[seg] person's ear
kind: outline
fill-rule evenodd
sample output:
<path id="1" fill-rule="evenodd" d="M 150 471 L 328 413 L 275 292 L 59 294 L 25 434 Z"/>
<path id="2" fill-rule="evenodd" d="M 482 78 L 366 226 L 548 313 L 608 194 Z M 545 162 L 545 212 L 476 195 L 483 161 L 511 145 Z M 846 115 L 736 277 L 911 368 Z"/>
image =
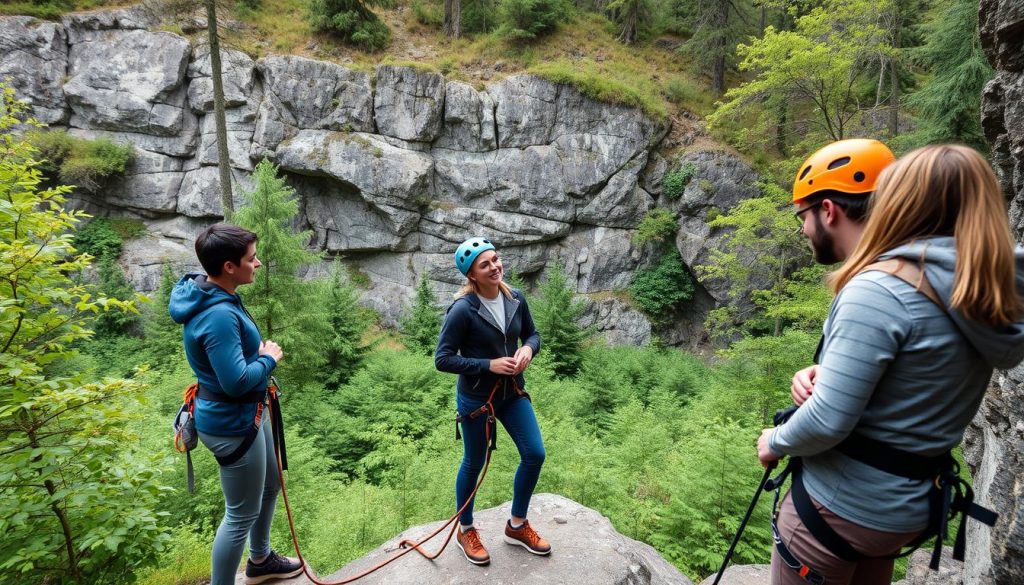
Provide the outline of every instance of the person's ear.
<path id="1" fill-rule="evenodd" d="M 226 261 L 223 265 L 222 272 L 229 275 L 233 275 L 234 272 L 238 267 L 234 262 L 230 261 Z"/>
<path id="2" fill-rule="evenodd" d="M 839 219 L 837 214 L 840 210 L 839 206 L 829 199 L 824 199 L 821 204 L 821 208 L 824 216 L 824 222 L 826 225 L 833 226 Z"/>

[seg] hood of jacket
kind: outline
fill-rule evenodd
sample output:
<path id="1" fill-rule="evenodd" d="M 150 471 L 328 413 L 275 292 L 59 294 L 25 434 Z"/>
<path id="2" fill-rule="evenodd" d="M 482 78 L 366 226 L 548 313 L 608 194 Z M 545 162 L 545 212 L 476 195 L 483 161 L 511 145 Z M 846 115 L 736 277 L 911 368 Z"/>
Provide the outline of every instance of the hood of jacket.
<path id="1" fill-rule="evenodd" d="M 168 309 L 172 320 L 179 324 L 186 324 L 195 316 L 214 305 L 225 302 L 238 303 L 238 297 L 207 281 L 205 274 L 197 273 L 185 274 L 175 285 L 170 296 Z"/>
<path id="2" fill-rule="evenodd" d="M 954 281 L 956 258 L 956 243 L 954 237 L 938 236 L 919 240 L 893 249 L 882 255 L 880 259 L 903 258 L 916 263 L 923 263 L 926 278 L 944 303 L 948 314 L 960 331 L 986 362 L 994 368 L 1005 369 L 1015 366 L 1024 358 L 1024 318 L 1008 325 L 996 327 L 968 319 L 950 306 Z M 1019 246 L 1015 249 L 1016 269 L 1016 279 L 1018 294 L 1024 295 L 1024 249 Z"/>

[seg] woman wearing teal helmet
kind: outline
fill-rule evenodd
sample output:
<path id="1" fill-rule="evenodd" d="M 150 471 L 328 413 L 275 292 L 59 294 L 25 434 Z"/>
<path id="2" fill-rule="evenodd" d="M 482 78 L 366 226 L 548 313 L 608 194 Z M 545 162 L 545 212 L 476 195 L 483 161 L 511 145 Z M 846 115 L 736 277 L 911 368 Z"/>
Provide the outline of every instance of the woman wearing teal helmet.
<path id="1" fill-rule="evenodd" d="M 484 566 L 491 560 L 473 523 L 473 502 L 469 500 L 485 461 L 488 447 L 486 434 L 487 416 L 469 417 L 490 401 L 496 418 L 507 430 L 518 450 L 521 460 L 514 478 L 511 517 L 504 527 L 504 542 L 526 548 L 531 553 L 547 556 L 552 548 L 530 525 L 526 518 L 530 498 L 536 485 L 545 456 L 545 452 L 537 420 L 525 388 L 524 372 L 540 348 L 540 339 L 525 299 L 520 291 L 511 289 L 503 280 L 503 267 L 494 245 L 485 238 L 470 238 L 459 246 L 455 254 L 456 266 L 467 280 L 446 314 L 435 353 L 435 363 L 438 370 L 457 374 L 457 405 L 464 442 L 464 456 L 456 479 L 456 509 L 463 509 L 456 543 L 471 563 Z"/>

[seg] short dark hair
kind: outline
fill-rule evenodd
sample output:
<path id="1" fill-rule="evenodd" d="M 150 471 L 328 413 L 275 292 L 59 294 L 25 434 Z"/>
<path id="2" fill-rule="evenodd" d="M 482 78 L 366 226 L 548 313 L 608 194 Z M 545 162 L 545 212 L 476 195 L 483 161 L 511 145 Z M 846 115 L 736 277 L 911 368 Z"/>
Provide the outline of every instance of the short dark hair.
<path id="1" fill-rule="evenodd" d="M 200 263 L 208 275 L 216 277 L 221 275 L 224 263 L 229 261 L 241 265 L 242 258 L 248 250 L 249 245 L 257 241 L 258 237 L 255 233 L 240 227 L 223 223 L 218 223 L 207 228 L 198 235 L 195 241 L 195 251 Z"/>
<path id="2" fill-rule="evenodd" d="M 870 202 L 872 193 L 854 194 L 850 194 L 832 190 L 823 190 L 817 192 L 806 198 L 801 203 L 808 205 L 815 204 L 827 199 L 842 208 L 849 219 L 856 222 L 860 222 L 866 220 L 870 207 Z"/>

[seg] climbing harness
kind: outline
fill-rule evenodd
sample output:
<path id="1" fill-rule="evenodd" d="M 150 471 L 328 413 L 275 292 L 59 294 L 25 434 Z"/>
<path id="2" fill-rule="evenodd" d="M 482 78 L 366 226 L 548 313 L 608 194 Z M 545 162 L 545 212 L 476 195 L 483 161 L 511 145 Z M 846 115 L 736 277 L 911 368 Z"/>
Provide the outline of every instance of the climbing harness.
<path id="1" fill-rule="evenodd" d="M 473 500 L 487 474 L 491 458 L 491 452 L 496 450 L 496 421 L 493 401 L 498 390 L 506 381 L 499 377 L 484 405 L 464 417 L 458 417 L 456 421 L 473 420 L 486 415 L 485 440 L 490 446 L 487 451 L 484 465 L 477 483 L 463 505 L 447 520 L 442 525 L 425 537 L 417 541 L 406 539 L 399 542 L 400 552 L 361 573 L 336 581 L 320 581 L 313 574 L 301 553 L 287 494 L 280 451 L 275 440 L 275 451 L 278 461 L 278 474 L 290 531 L 296 554 L 302 564 L 304 575 L 315 585 L 342 585 L 356 581 L 384 567 L 414 550 L 430 561 L 437 558 L 446 548 L 458 527 L 458 518 Z M 431 554 L 421 547 L 450 526 L 451 527 L 440 549 Z M 273 414 L 279 410 L 277 403 L 271 402 L 271 421 L 276 426 L 281 422 L 280 414 Z M 511 379 L 518 395 L 528 397 L 524 391 Z"/>
<path id="2" fill-rule="evenodd" d="M 207 389 L 196 383 L 190 385 L 184 390 L 183 403 L 176 416 L 173 424 L 175 432 L 174 443 L 176 450 L 185 454 L 187 463 L 187 481 L 189 494 L 194 492 L 194 471 L 190 453 L 198 445 L 198 436 L 195 426 L 195 413 L 196 399 L 237 404 L 256 404 L 256 411 L 253 424 L 239 445 L 232 452 L 222 456 L 214 456 L 220 466 L 227 466 L 233 464 L 246 454 L 258 435 L 264 410 L 267 406 L 271 406 L 272 428 L 274 435 L 275 445 L 280 445 L 282 464 L 287 470 L 287 461 L 279 403 L 279 388 L 276 378 L 271 377 L 271 383 L 266 390 L 252 391 L 236 397 Z"/>
<path id="3" fill-rule="evenodd" d="M 775 478 L 768 481 L 763 489 L 775 491 L 771 524 L 776 547 L 781 559 L 811 585 L 824 585 L 824 578 L 799 561 L 781 539 L 777 525 L 781 487 L 789 475 L 793 479 L 790 492 L 793 504 L 801 521 L 818 541 L 838 557 L 849 562 L 856 562 L 872 558 L 896 559 L 911 554 L 932 537 L 937 537 L 929 565 L 932 570 L 938 570 L 944 541 L 948 536 L 948 522 L 960 515 L 962 519 L 954 542 L 953 559 L 964 561 L 967 519 L 972 518 L 992 527 L 999 515 L 975 503 L 973 490 L 959 475 L 959 466 L 949 451 L 937 456 L 930 457 L 904 451 L 854 433 L 836 447 L 838 451 L 851 458 L 891 474 L 914 480 L 930 479 L 932 485 L 929 494 L 929 516 L 927 528 L 902 551 L 891 555 L 873 557 L 859 553 L 827 523 L 815 506 L 804 485 L 802 459 L 798 457 L 791 458 L 786 468 Z"/>
<path id="4" fill-rule="evenodd" d="M 792 457 L 783 471 L 774 478 L 770 478 L 771 468 L 767 470 L 714 583 L 718 583 L 761 491 L 774 491 L 771 525 L 775 546 L 781 560 L 810 585 L 825 585 L 825 578 L 796 557 L 783 541 L 777 526 L 781 488 L 788 477 L 792 476 L 791 497 L 797 514 L 812 536 L 837 557 L 850 562 L 857 562 L 871 558 L 896 559 L 910 554 L 935 536 L 935 544 L 929 565 L 932 570 L 938 570 L 945 539 L 948 535 L 948 522 L 961 515 L 961 522 L 954 541 L 953 559 L 964 561 L 968 517 L 993 527 L 999 514 L 974 503 L 974 490 L 959 476 L 960 468 L 950 451 L 931 457 L 905 451 L 854 432 L 834 448 L 848 457 L 887 473 L 912 480 L 930 480 L 928 524 L 924 531 L 906 546 L 907 550 L 879 557 L 873 557 L 859 553 L 826 522 L 804 487 L 802 458 Z M 921 267 L 900 259 L 891 259 L 867 265 L 862 272 L 879 270 L 904 280 L 946 312 L 946 307 L 928 281 Z M 793 406 L 776 413 L 774 422 L 777 426 L 787 421 L 799 407 Z M 823 337 L 818 346 L 814 361 L 818 364 L 823 344 Z"/>

